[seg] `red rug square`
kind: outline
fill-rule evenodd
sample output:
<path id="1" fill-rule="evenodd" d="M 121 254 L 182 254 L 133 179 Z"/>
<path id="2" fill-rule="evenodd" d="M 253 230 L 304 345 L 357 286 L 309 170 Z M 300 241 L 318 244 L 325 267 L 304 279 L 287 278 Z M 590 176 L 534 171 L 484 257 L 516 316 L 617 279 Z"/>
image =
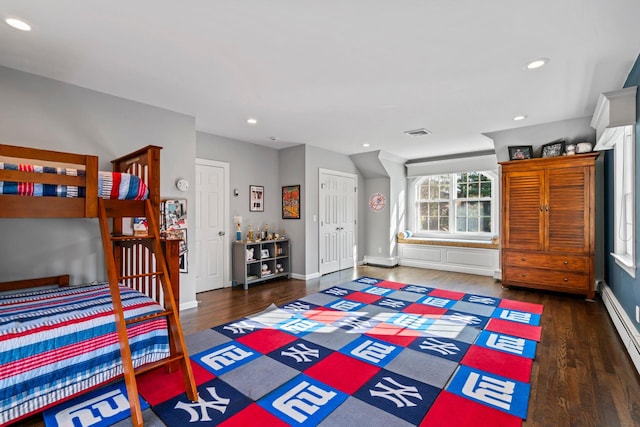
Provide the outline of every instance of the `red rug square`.
<path id="1" fill-rule="evenodd" d="M 303 372 L 307 375 L 348 394 L 351 394 L 355 392 L 378 372 L 380 368 L 365 362 L 352 358 L 341 353 L 335 352 Z"/>
<path id="2" fill-rule="evenodd" d="M 314 309 L 307 312 L 300 313 L 305 317 L 311 320 L 322 323 L 326 324 L 330 324 L 340 320 L 345 317 L 349 315 L 349 313 L 341 311 L 325 308 L 327 307 L 319 307 Z"/>
<path id="3" fill-rule="evenodd" d="M 277 330 L 269 329 L 262 329 L 240 337 L 235 341 L 237 341 L 265 354 L 269 353 L 276 349 L 295 341 L 298 337 Z"/>
<path id="4" fill-rule="evenodd" d="M 367 332 L 366 335 L 394 344 L 405 347 L 409 346 L 417 337 L 424 335 L 421 331 L 412 330 L 395 327 L 388 325 L 381 324 Z"/>
<path id="5" fill-rule="evenodd" d="M 434 289 L 433 291 L 429 292 L 428 296 L 435 296 L 452 300 L 460 300 L 466 295 L 465 293 L 447 290 L 441 289 Z"/>
<path id="6" fill-rule="evenodd" d="M 407 286 L 407 284 L 405 283 L 401 283 L 390 281 L 383 280 L 383 281 L 376 284 L 377 285 L 374 286 L 387 288 L 397 290 Z"/>
<path id="7" fill-rule="evenodd" d="M 144 374 L 137 378 L 137 384 L 139 393 L 149 404 L 153 406 L 168 400 L 185 392 L 181 369 L 169 373 L 165 367 L 161 367 Z M 215 375 L 211 373 L 192 360 L 190 360 L 196 386 L 200 385 L 215 378 Z"/>
<path id="8" fill-rule="evenodd" d="M 433 306 L 425 304 L 413 303 L 401 311 L 409 313 L 424 315 L 441 315 L 447 313 L 448 309 Z M 429 316 L 432 317 L 437 317 L 435 316 Z"/>
<path id="9" fill-rule="evenodd" d="M 542 327 L 538 326 L 528 325 L 505 320 L 492 318 L 494 319 L 490 319 L 485 329 L 489 331 L 497 332 L 512 336 L 524 338 L 537 341 L 540 341 Z"/>
<path id="10" fill-rule="evenodd" d="M 366 293 L 367 292 L 357 292 L 344 296 L 344 299 L 353 301 L 360 302 L 367 304 L 371 304 L 381 299 L 382 297 L 378 295 Z"/>
<path id="11" fill-rule="evenodd" d="M 491 373 L 523 382 L 529 383 L 532 366 L 532 360 L 530 359 L 478 346 L 471 346 L 462 360 L 461 364 Z"/>
<path id="12" fill-rule="evenodd" d="M 444 390 L 438 397 L 419 426 L 440 427 L 455 427 L 462 426 L 485 427 L 522 427 L 522 421 L 520 418 L 498 410 L 458 396 Z"/>
<path id="13" fill-rule="evenodd" d="M 289 425 L 273 415 L 255 403 L 252 404 L 227 420 L 218 425 L 222 427 L 244 427 L 256 425 L 261 426 L 285 427 Z"/>
<path id="14" fill-rule="evenodd" d="M 503 299 L 498 306 L 501 308 L 511 309 L 513 310 L 526 312 L 541 315 L 543 311 L 543 305 L 539 304 L 517 301 L 513 300 Z"/>

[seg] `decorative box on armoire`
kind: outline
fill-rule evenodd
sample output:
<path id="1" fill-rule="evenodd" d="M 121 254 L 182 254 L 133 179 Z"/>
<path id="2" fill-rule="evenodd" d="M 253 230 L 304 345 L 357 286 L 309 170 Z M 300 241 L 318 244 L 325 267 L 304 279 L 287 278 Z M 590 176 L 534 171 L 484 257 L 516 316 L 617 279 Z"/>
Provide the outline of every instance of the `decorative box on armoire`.
<path id="1" fill-rule="evenodd" d="M 592 300 L 595 294 L 594 271 L 595 228 L 595 161 L 599 153 L 585 154 L 501 162 L 501 255 L 502 283 L 504 287 L 513 286 L 582 294 Z"/>

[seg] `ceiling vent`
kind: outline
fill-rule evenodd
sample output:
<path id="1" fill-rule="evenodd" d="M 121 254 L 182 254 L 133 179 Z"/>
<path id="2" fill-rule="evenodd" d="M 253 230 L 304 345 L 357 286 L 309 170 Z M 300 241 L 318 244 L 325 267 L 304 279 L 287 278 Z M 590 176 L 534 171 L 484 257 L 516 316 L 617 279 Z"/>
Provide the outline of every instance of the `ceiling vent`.
<path id="1" fill-rule="evenodd" d="M 413 136 L 423 136 L 428 135 L 433 133 L 429 130 L 425 128 L 420 128 L 418 129 L 406 131 L 403 133 Z"/>

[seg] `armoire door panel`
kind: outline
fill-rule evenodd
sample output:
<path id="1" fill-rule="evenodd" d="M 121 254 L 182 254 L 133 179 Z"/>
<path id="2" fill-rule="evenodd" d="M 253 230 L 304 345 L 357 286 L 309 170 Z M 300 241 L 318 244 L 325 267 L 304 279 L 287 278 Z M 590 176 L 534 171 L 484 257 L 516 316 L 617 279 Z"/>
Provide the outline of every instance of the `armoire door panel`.
<path id="1" fill-rule="evenodd" d="M 544 175 L 538 172 L 530 173 L 515 173 L 508 175 L 504 181 L 506 200 L 506 215 L 509 219 L 506 225 L 505 247 L 519 249 L 542 250 L 543 236 L 544 229 L 542 201 L 544 196 L 543 189 L 543 181 Z"/>

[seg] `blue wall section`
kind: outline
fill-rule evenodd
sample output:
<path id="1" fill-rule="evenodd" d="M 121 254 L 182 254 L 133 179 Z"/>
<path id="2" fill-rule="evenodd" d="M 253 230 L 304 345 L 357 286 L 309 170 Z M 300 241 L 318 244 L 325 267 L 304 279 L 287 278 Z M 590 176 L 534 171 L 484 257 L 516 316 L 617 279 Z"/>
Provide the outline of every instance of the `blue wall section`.
<path id="1" fill-rule="evenodd" d="M 635 321 L 635 315 L 636 305 L 640 305 L 640 271 L 637 270 L 635 280 L 619 267 L 608 254 L 605 271 L 605 280 L 628 315 L 634 322 L 636 327 L 640 332 L 640 326 Z M 605 254 L 613 253 L 614 231 L 614 206 L 613 202 L 614 184 L 614 173 L 613 152 L 609 151 L 605 153 L 605 200 L 606 204 L 605 219 L 606 223 L 605 238 Z M 640 250 L 640 232 L 638 228 L 640 224 L 640 99 L 640 92 L 636 96 L 635 156 L 636 186 L 635 202 L 636 248 L 636 265 L 638 265 Z M 640 86 L 640 54 L 627 78 L 624 87 Z"/>

